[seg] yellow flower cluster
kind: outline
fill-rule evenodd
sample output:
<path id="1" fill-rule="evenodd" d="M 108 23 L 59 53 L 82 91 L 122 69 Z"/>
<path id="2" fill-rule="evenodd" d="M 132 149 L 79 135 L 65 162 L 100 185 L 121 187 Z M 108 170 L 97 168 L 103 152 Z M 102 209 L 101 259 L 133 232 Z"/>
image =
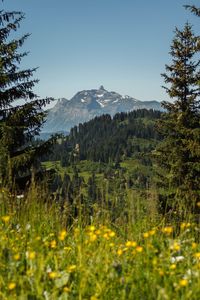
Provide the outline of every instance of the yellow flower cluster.
<path id="1" fill-rule="evenodd" d="M 120 256 L 125 252 L 129 250 L 132 250 L 132 254 L 136 254 L 137 252 L 140 253 L 143 251 L 143 247 L 139 245 L 137 245 L 137 242 L 133 241 L 128 241 L 124 244 L 126 245 L 120 245 L 119 249 L 117 251 L 117 255 Z"/>
<path id="2" fill-rule="evenodd" d="M 26 255 L 28 259 L 32 260 L 35 259 L 36 255 L 36 252 L 34 251 L 27 251 Z"/>
<path id="3" fill-rule="evenodd" d="M 163 228 L 162 231 L 164 233 L 167 235 L 170 235 L 173 231 L 173 227 L 171 226 L 167 226 Z"/>
<path id="4" fill-rule="evenodd" d="M 183 230 L 187 229 L 191 227 L 191 223 L 182 222 L 180 226 L 181 230 Z"/>
<path id="5" fill-rule="evenodd" d="M 0 254 L 1 264 L 4 268 L 8 263 L 13 272 L 9 277 L 1 279 L 5 287 L 4 289 L 11 299 L 15 297 L 19 292 L 23 285 L 27 287 L 24 283 L 31 279 L 34 285 L 35 278 L 43 278 L 43 291 L 52 289 L 56 293 L 65 297 L 69 297 L 68 293 L 73 293 L 77 286 L 77 282 L 81 277 L 84 278 L 81 284 L 82 290 L 87 284 L 87 277 L 100 272 L 106 272 L 103 275 L 109 283 L 109 277 L 113 282 L 116 276 L 114 271 L 119 269 L 117 277 L 117 286 L 120 282 L 124 282 L 132 276 L 134 279 L 134 272 L 138 271 L 151 272 L 153 281 L 162 280 L 164 284 L 171 281 L 175 291 L 181 291 L 185 292 L 191 289 L 194 279 L 194 285 L 196 289 L 195 280 L 199 278 L 200 262 L 199 241 L 192 234 L 194 230 L 188 230 L 189 227 L 195 230 L 194 224 L 186 222 L 181 224 L 177 236 L 177 231 L 171 226 L 167 226 L 159 229 L 154 227 L 150 230 L 145 230 L 142 232 L 135 231 L 117 235 L 115 231 L 106 226 L 100 225 L 91 225 L 84 228 L 77 228 L 67 231 L 64 229 L 53 232 L 35 230 L 33 224 L 30 231 L 23 230 L 22 225 L 15 227 L 13 219 L 8 215 L 4 215 L 0 220 L 0 228 L 2 231 L 0 237 L 0 243 L 3 250 L 4 248 L 3 256 L 0 248 Z M 102 296 L 100 292 L 95 290 L 96 286 L 92 286 L 92 280 L 90 280 L 92 288 L 90 293 L 86 294 L 88 299 L 100 299 Z M 25 262 L 26 268 L 24 275 L 25 280 L 20 278 L 16 270 L 22 268 Z M 8 251 L 9 257 L 9 261 L 5 259 Z M 12 219 L 12 227 L 8 224 Z M 179 229 L 179 223 L 176 227 Z M 43 271 L 46 270 L 44 276 Z M 57 299 L 58 295 L 54 297 Z"/>
<path id="6" fill-rule="evenodd" d="M 115 232 L 105 226 L 100 226 L 102 227 L 97 228 L 93 225 L 92 225 L 87 228 L 87 234 L 89 238 L 89 242 L 93 242 L 97 240 L 98 237 L 105 238 L 103 239 L 109 240 L 114 237 L 116 236 Z"/>
<path id="7" fill-rule="evenodd" d="M 55 239 L 51 241 L 50 244 L 50 248 L 55 249 L 57 247 L 57 243 Z"/>
<path id="8" fill-rule="evenodd" d="M 170 247 L 171 250 L 175 251 L 179 251 L 180 249 L 181 248 L 179 243 L 175 241 L 174 241 L 172 245 Z"/>
<path id="9" fill-rule="evenodd" d="M 154 235 L 155 235 L 156 231 L 157 230 L 153 229 L 147 232 L 143 233 L 143 236 L 145 239 L 150 237 Z"/>

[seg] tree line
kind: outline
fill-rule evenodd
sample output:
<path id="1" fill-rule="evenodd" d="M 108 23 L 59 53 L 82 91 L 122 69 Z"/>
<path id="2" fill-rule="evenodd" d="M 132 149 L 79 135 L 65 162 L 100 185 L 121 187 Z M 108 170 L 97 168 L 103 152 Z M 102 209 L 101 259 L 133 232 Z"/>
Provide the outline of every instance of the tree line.
<path id="1" fill-rule="evenodd" d="M 144 152 L 148 152 L 155 148 L 156 141 L 160 141 L 161 137 L 155 129 L 155 120 L 159 119 L 162 113 L 158 111 L 142 109 L 126 113 L 117 113 L 113 118 L 108 114 L 96 117 L 89 121 L 74 127 L 71 130 L 69 136 L 63 138 L 54 148 L 51 155 L 45 157 L 45 160 L 60 160 L 63 167 L 79 160 L 89 160 L 103 162 L 120 162 L 123 157 L 130 157 L 137 153 Z M 145 139 L 146 143 L 142 143 L 143 139 Z"/>

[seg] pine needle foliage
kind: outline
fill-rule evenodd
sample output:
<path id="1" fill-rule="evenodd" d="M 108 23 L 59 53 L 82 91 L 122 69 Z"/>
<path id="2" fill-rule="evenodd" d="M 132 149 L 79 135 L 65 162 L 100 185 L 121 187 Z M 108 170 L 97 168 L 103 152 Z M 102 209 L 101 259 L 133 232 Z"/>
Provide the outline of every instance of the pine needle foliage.
<path id="1" fill-rule="evenodd" d="M 200 8 L 195 7 L 197 6 L 191 5 L 184 5 L 185 8 L 189 10 L 197 16 L 199 16 L 200 18 Z"/>
<path id="2" fill-rule="evenodd" d="M 46 114 L 42 108 L 47 104 L 49 104 L 52 98 L 39 99 L 37 95 L 32 91 L 38 80 L 32 78 L 36 68 L 21 70 L 20 65 L 21 61 L 28 53 L 21 50 L 24 43 L 30 34 L 26 34 L 17 39 L 14 38 L 16 32 L 20 26 L 21 21 L 24 19 L 24 13 L 15 11 L 9 13 L 2 10 L 0 12 L 0 183 L 17 180 L 21 175 L 30 173 L 30 168 L 35 165 L 40 155 L 47 150 L 54 140 L 53 138 L 44 144 L 34 146 L 34 137 L 39 134 L 41 126 L 44 122 Z"/>
<path id="3" fill-rule="evenodd" d="M 200 112 L 200 62 L 199 58 L 200 46 L 200 40 L 199 36 L 195 36 L 192 30 L 192 26 L 186 22 L 183 30 L 176 29 L 174 38 L 172 42 L 170 54 L 172 58 L 172 63 L 166 66 L 166 72 L 162 75 L 167 86 L 164 87 L 169 96 L 175 101 L 171 102 L 162 102 L 163 106 L 167 111 L 157 125 L 159 132 L 163 135 L 164 140 L 157 149 L 156 153 L 157 161 L 164 171 L 163 181 L 175 202 L 182 208 L 186 206 L 189 209 L 193 210 L 199 198 L 200 182 Z"/>

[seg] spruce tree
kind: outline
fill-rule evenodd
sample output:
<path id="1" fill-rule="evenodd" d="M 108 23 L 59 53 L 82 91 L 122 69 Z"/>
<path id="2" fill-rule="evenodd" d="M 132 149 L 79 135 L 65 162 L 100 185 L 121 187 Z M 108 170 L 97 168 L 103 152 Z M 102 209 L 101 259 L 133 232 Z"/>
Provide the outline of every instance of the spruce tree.
<path id="1" fill-rule="evenodd" d="M 27 34 L 17 39 L 14 38 L 15 34 L 19 27 L 21 22 L 24 18 L 23 12 L 6 12 L 2 10 L 0 12 L 0 184 L 17 181 L 22 177 L 29 174 L 31 167 L 37 167 L 39 157 L 48 150 L 50 145 L 54 142 L 53 138 L 46 143 L 34 145 L 34 137 L 39 134 L 40 130 L 46 115 L 42 107 L 51 102 L 52 98 L 40 99 L 33 91 L 33 87 L 39 81 L 32 78 L 33 74 L 37 68 L 21 70 L 20 65 L 21 61 L 28 53 L 20 50 L 29 35 Z"/>
<path id="2" fill-rule="evenodd" d="M 158 124 L 158 130 L 163 135 L 164 139 L 157 149 L 156 156 L 160 166 L 164 168 L 163 177 L 164 183 L 167 183 L 168 188 L 175 203 L 179 208 L 188 209 L 194 211 L 197 201 L 199 201 L 200 181 L 200 111 L 200 62 L 199 58 L 200 46 L 200 42 L 199 37 L 194 35 L 191 25 L 187 23 L 182 31 L 176 28 L 175 32 L 175 36 L 172 42 L 170 54 L 172 58 L 172 63 L 166 66 L 166 73 L 162 74 L 167 85 L 164 87 L 170 98 L 175 100 L 172 102 L 163 102 L 163 106 L 166 110 L 166 112 Z"/>
<path id="3" fill-rule="evenodd" d="M 190 10 L 191 12 L 200 17 L 200 8 L 195 7 L 197 6 L 191 5 L 184 5 L 185 8 Z"/>

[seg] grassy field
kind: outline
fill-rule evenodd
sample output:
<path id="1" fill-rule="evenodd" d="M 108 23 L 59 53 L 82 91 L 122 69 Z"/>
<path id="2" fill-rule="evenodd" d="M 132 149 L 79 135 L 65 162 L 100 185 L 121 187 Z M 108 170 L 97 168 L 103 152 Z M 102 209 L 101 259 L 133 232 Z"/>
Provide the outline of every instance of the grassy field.
<path id="1" fill-rule="evenodd" d="M 34 187 L 25 198 L 11 195 L 5 190 L 1 190 L 0 195 L 0 299 L 30 299 L 47 299 L 51 300 L 58 299 L 88 299 L 92 300 L 101 299 L 161 299 L 200 299 L 200 259 L 199 226 L 190 219 L 178 223 L 176 222 L 171 223 L 159 215 L 152 217 L 141 212 L 141 217 L 124 222 L 120 225 L 112 222 L 109 216 L 109 211 L 103 212 L 97 207 L 89 225 L 84 225 L 84 216 L 80 215 L 71 225 L 67 225 L 67 206 L 61 210 L 58 205 L 49 203 L 44 193 Z"/>

